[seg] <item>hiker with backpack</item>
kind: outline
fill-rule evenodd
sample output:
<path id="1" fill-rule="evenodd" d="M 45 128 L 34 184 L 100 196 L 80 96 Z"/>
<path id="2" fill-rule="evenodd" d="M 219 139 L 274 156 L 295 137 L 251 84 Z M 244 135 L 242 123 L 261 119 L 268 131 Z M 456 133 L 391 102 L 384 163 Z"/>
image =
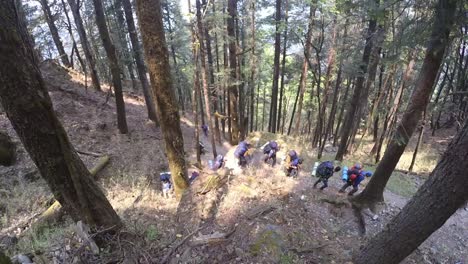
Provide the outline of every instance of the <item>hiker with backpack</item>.
<path id="1" fill-rule="evenodd" d="M 244 141 L 241 141 L 237 147 L 234 153 L 234 155 L 238 161 L 238 165 L 241 166 L 245 166 L 247 163 L 246 157 L 245 156 L 247 152 L 251 146 L 248 142 Z"/>
<path id="2" fill-rule="evenodd" d="M 295 177 L 298 175 L 300 164 L 302 164 L 302 159 L 300 159 L 295 150 L 290 150 L 287 155 L 285 160 L 285 164 L 286 176 L 291 176 Z"/>
<path id="3" fill-rule="evenodd" d="M 223 155 L 219 154 L 216 158 L 214 162 L 215 163 L 210 164 L 210 168 L 214 171 L 215 171 L 222 168 L 224 165 L 226 160 L 225 159 Z M 210 161 L 211 163 L 211 160 Z"/>
<path id="4" fill-rule="evenodd" d="M 208 138 L 208 126 L 205 124 L 204 123 L 201 127 L 203 132 L 206 138 L 207 136 Z"/>
<path id="5" fill-rule="evenodd" d="M 363 171 L 362 166 L 358 163 L 356 163 L 351 169 L 347 170 L 346 174 L 343 175 L 343 179 L 345 183 L 341 189 L 339 191 L 340 193 L 344 193 L 347 188 L 351 186 L 354 188 L 347 195 L 351 196 L 358 191 L 359 184 L 367 177 L 371 177 L 372 173 L 368 171 Z"/>
<path id="6" fill-rule="evenodd" d="M 268 141 L 263 147 L 263 152 L 265 156 L 264 161 L 266 164 L 271 158 L 272 162 L 272 166 L 275 166 L 276 162 L 276 154 L 279 149 L 278 143 L 275 141 Z"/>
<path id="7" fill-rule="evenodd" d="M 163 172 L 161 173 L 160 174 L 160 178 L 162 185 L 163 198 L 168 198 L 171 196 L 172 188 L 171 177 L 171 173 L 169 172 Z"/>
<path id="8" fill-rule="evenodd" d="M 320 190 L 323 190 L 328 187 L 328 179 L 333 176 L 334 172 L 339 172 L 342 168 L 339 166 L 334 167 L 333 162 L 331 161 L 326 161 L 321 163 L 320 164 L 316 170 L 316 175 L 319 179 L 314 183 L 313 188 L 316 188 L 319 183 L 322 182 L 323 184 L 321 188 L 320 186 Z"/>

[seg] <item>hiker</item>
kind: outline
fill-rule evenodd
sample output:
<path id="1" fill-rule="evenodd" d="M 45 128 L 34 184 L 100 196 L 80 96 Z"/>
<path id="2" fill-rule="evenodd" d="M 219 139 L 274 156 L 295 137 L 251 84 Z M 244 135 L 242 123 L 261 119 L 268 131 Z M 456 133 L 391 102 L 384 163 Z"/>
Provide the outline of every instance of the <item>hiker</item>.
<path id="1" fill-rule="evenodd" d="M 264 156 L 265 154 L 264 162 L 267 163 L 270 158 L 272 161 L 272 166 L 275 166 L 276 162 L 276 154 L 279 149 L 279 147 L 276 141 L 269 141 L 264 145 L 263 150 Z"/>
<path id="2" fill-rule="evenodd" d="M 287 155 L 285 161 L 286 176 L 293 176 L 293 177 L 297 176 L 300 163 L 301 165 L 302 163 L 302 159 L 299 158 L 295 150 L 290 150 Z"/>
<path id="3" fill-rule="evenodd" d="M 211 165 L 210 163 L 210 168 L 215 171 L 222 168 L 225 164 L 225 160 L 226 161 L 223 155 L 219 154 L 216 158 L 213 164 L 210 159 Z"/>
<path id="4" fill-rule="evenodd" d="M 206 153 L 206 151 L 205 146 L 200 140 L 198 143 L 199 150 L 201 155 L 207 154 Z"/>
<path id="5" fill-rule="evenodd" d="M 364 171 L 362 170 L 362 166 L 358 163 L 356 163 L 351 169 L 347 170 L 347 171 L 346 175 L 343 175 L 343 180 L 347 181 L 339 191 L 340 193 L 344 193 L 347 188 L 353 185 L 353 189 L 347 195 L 351 196 L 358 191 L 358 187 L 361 182 L 367 177 L 371 177 L 372 173 L 368 171 Z"/>
<path id="6" fill-rule="evenodd" d="M 248 163 L 247 162 L 245 155 L 251 146 L 248 142 L 244 141 L 241 141 L 237 147 L 234 153 L 234 155 L 238 160 L 238 165 L 240 166 L 244 166 Z"/>
<path id="7" fill-rule="evenodd" d="M 333 176 L 334 172 L 339 172 L 342 168 L 339 166 L 334 167 L 333 162 L 331 161 L 327 161 L 320 163 L 321 164 L 317 167 L 316 174 L 316 175 L 319 179 L 314 183 L 313 188 L 317 188 L 318 183 L 322 182 L 323 184 L 321 188 L 320 186 L 320 190 L 323 190 L 328 187 L 328 179 Z"/>
<path id="8" fill-rule="evenodd" d="M 203 132 L 206 138 L 207 136 L 208 138 L 208 126 L 205 124 L 204 123 L 201 127 Z"/>
<path id="9" fill-rule="evenodd" d="M 164 198 L 169 198 L 171 194 L 172 190 L 171 175 L 171 173 L 169 172 L 163 172 L 161 173 L 160 174 L 160 179 L 162 183 L 162 187 L 163 195 Z"/>

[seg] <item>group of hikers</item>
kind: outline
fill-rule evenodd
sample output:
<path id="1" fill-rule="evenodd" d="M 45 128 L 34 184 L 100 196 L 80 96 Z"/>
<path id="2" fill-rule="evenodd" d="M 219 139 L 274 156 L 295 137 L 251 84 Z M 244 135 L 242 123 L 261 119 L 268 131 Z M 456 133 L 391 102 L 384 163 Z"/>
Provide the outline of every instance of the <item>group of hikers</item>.
<path id="1" fill-rule="evenodd" d="M 312 171 L 312 175 L 318 178 L 313 185 L 315 189 L 319 183 L 323 183 L 319 190 L 323 190 L 328 187 L 328 180 L 336 173 L 342 171 L 341 179 L 345 183 L 338 192 L 343 193 L 351 186 L 352 190 L 347 194 L 350 196 L 357 192 L 362 181 L 367 177 L 372 177 L 372 172 L 363 170 L 362 164 L 356 163 L 350 168 L 344 166 L 343 169 L 339 166 L 334 166 L 334 161 L 325 161 L 320 163 L 316 162 Z M 299 156 L 295 150 L 289 150 L 284 160 L 284 171 L 287 177 L 297 177 L 303 161 Z M 275 166 L 277 161 L 277 153 L 280 149 L 279 144 L 275 141 L 269 141 L 261 147 L 264 156 L 263 161 L 271 166 Z M 237 161 L 237 165 L 244 168 L 248 162 L 248 154 L 250 149 L 252 149 L 252 145 L 245 140 L 239 143 L 234 152 L 234 156 Z M 224 167 L 226 160 L 223 155 L 218 155 L 214 161 L 209 160 L 209 168 L 215 171 Z M 163 190 L 163 195 L 167 196 L 171 187 L 170 180 L 170 173 L 161 173 L 161 178 Z M 200 153 L 205 153 L 205 148 L 203 144 L 199 142 Z M 208 132 L 208 127 L 203 124 L 202 129 L 206 137 Z"/>

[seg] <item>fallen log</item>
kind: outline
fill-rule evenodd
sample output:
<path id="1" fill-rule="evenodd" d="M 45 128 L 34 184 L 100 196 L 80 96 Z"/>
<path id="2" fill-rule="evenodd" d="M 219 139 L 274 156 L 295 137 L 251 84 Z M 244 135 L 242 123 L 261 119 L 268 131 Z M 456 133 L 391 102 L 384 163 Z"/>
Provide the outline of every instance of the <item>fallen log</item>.
<path id="1" fill-rule="evenodd" d="M 63 214 L 62 207 L 59 202 L 52 198 L 47 204 L 52 203 L 45 211 L 39 214 L 36 214 L 24 222 L 15 226 L 2 231 L 1 233 L 9 233 L 13 231 L 20 230 L 24 231 L 26 229 L 35 225 L 35 226 L 52 222 Z M 107 154 L 100 159 L 94 167 L 90 170 L 90 174 L 95 178 L 98 173 L 108 164 L 110 159 Z"/>
<path id="2" fill-rule="evenodd" d="M 56 216 L 59 212 L 61 208 L 61 206 L 59 202 L 55 200 L 51 206 L 39 216 L 37 221 L 38 223 L 41 219 L 47 222 L 51 221 L 56 218 Z M 107 156 L 102 157 L 94 167 L 90 170 L 90 174 L 96 179 L 96 177 L 97 173 L 103 169 L 108 163 L 110 159 L 109 156 L 105 155 Z"/>

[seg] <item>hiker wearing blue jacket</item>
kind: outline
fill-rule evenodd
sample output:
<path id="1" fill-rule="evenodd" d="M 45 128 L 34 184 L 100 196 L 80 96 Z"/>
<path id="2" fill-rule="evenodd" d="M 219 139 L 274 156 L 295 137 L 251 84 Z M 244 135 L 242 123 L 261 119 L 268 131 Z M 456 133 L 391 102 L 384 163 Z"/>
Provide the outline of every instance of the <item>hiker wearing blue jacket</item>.
<path id="1" fill-rule="evenodd" d="M 269 141 L 265 146 L 263 149 L 263 153 L 265 154 L 264 162 L 267 163 L 270 158 L 272 161 L 272 165 L 273 167 L 276 163 L 276 154 L 279 149 L 278 143 L 275 141 Z"/>
<path id="2" fill-rule="evenodd" d="M 339 191 L 340 193 L 344 193 L 347 188 L 351 186 L 353 187 L 353 189 L 347 194 L 351 196 L 358 191 L 359 184 L 367 177 L 371 177 L 372 173 L 368 171 L 364 171 L 362 170 L 362 166 L 358 163 L 357 162 L 349 171 L 348 169 L 347 176 L 348 176 L 346 182 L 343 186 Z"/>
<path id="3" fill-rule="evenodd" d="M 206 138 L 207 136 L 208 138 L 208 126 L 205 124 L 204 123 L 201 127 L 203 132 Z"/>
<path id="4" fill-rule="evenodd" d="M 247 159 L 246 161 L 245 155 L 251 146 L 248 142 L 244 141 L 241 141 L 237 147 L 234 153 L 234 155 L 238 160 L 238 165 L 241 166 L 245 166 L 247 163 Z"/>
<path id="5" fill-rule="evenodd" d="M 319 179 L 314 183 L 313 188 L 316 188 L 319 183 L 322 182 L 323 184 L 320 190 L 323 190 L 328 187 L 328 179 L 333 176 L 334 172 L 339 172 L 342 168 L 339 166 L 334 167 L 333 162 L 331 161 L 326 161 L 321 163 L 320 164 L 317 168 L 316 172 L 317 174 L 316 175 Z"/>

